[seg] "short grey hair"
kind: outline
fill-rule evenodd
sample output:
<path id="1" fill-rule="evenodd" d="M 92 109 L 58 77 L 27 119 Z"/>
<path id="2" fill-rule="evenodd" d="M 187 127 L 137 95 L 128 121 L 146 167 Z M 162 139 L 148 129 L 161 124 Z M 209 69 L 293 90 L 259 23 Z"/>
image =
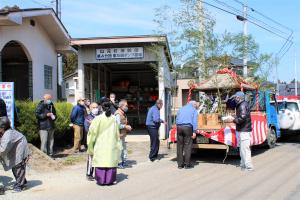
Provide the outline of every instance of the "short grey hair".
<path id="1" fill-rule="evenodd" d="M 127 102 L 127 100 L 125 99 L 121 99 L 119 103 L 119 107 L 120 107 L 124 106 Z"/>
<path id="2" fill-rule="evenodd" d="M 156 102 L 156 104 L 162 104 L 164 102 L 160 99 L 157 99 Z"/>
<path id="3" fill-rule="evenodd" d="M 5 130 L 9 129 L 11 126 L 10 127 L 10 122 L 9 118 L 5 116 L 6 117 L 0 117 L 0 128 L 3 128 Z"/>

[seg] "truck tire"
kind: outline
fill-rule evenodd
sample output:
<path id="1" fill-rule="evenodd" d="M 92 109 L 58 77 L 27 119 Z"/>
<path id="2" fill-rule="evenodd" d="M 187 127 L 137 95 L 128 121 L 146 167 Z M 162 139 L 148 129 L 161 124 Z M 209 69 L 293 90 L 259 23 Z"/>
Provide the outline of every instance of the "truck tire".
<path id="1" fill-rule="evenodd" d="M 275 147 L 277 138 L 276 135 L 275 129 L 274 128 L 270 128 L 268 132 L 267 139 L 267 147 L 270 149 Z"/>

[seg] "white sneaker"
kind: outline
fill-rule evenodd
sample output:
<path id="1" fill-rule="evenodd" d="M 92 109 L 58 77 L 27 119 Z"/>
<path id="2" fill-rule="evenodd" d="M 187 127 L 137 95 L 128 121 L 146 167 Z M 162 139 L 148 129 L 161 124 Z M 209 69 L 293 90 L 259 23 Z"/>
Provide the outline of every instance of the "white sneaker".
<path id="1" fill-rule="evenodd" d="M 246 167 L 245 169 L 248 171 L 254 171 L 254 168 L 252 167 Z"/>

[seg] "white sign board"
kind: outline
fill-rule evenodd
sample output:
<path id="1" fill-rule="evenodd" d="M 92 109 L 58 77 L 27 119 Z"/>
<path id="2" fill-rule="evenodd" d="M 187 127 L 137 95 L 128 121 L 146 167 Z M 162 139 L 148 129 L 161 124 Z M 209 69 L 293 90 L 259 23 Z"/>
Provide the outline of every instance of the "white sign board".
<path id="1" fill-rule="evenodd" d="M 106 48 L 96 49 L 96 59 L 98 60 L 102 60 L 119 59 L 131 59 L 144 58 L 144 48 L 142 47 L 127 47 L 125 48 Z"/>
<path id="2" fill-rule="evenodd" d="M 8 118 L 9 118 L 11 122 L 11 126 L 14 127 L 14 83 L 12 82 L 0 82 L 0 98 L 4 100 L 6 105 L 7 112 Z"/>

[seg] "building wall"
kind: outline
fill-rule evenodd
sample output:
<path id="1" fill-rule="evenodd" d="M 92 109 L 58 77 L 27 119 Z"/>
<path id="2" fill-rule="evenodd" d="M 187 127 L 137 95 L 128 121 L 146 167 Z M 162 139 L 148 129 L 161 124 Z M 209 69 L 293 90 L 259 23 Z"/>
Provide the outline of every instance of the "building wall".
<path id="1" fill-rule="evenodd" d="M 183 94 L 183 90 L 187 90 L 189 89 L 188 84 L 188 82 L 192 79 L 178 79 L 177 82 L 178 89 L 177 96 L 173 97 L 173 109 L 172 107 L 173 112 L 176 112 L 172 114 L 174 114 L 178 111 L 177 110 L 183 106 L 183 102 L 182 100 Z"/>
<path id="2" fill-rule="evenodd" d="M 35 20 L 35 26 L 30 26 L 30 19 L 25 18 L 27 19 L 23 19 L 23 24 L 19 26 L 0 26 L 0 50 L 4 49 L 3 48 L 8 42 L 13 40 L 18 42 L 22 45 L 24 50 L 27 55 L 29 61 L 32 61 L 33 92 L 33 100 L 38 100 L 42 98 L 43 94 L 48 93 L 52 95 L 54 100 L 58 99 L 57 98 L 57 55 L 54 44 L 45 31 L 41 25 Z M 52 90 L 46 90 L 44 87 L 44 65 L 52 66 Z"/>
<path id="3" fill-rule="evenodd" d="M 71 103 L 75 105 L 76 103 L 75 96 L 75 88 L 76 90 L 75 82 L 73 78 L 74 77 L 71 77 L 65 80 L 65 82 L 64 87 L 67 83 L 69 86 L 70 87 L 66 88 L 65 89 L 66 98 L 67 102 Z M 72 95 L 73 93 L 74 95 Z"/>
<path id="4" fill-rule="evenodd" d="M 142 44 L 123 44 L 121 45 L 115 44 L 111 46 L 105 46 L 105 47 L 97 45 L 82 46 L 78 51 L 78 76 L 79 88 L 76 92 L 75 99 L 78 99 L 78 97 L 84 97 L 84 91 L 83 93 L 84 83 L 84 65 L 88 63 L 125 63 L 127 62 L 134 63 L 153 62 L 158 63 L 158 74 L 159 84 L 158 82 L 159 90 L 159 99 L 165 100 L 166 89 L 171 89 L 171 75 L 168 62 L 162 46 L 158 46 L 155 48 L 149 46 L 145 46 Z M 139 47 L 144 46 L 144 58 L 136 59 L 122 59 L 100 60 L 96 60 L 96 48 L 110 48 L 133 47 Z M 161 119 L 168 121 L 168 116 L 172 113 L 168 113 L 166 108 L 165 101 L 164 106 L 160 111 Z M 160 128 L 160 138 L 162 139 L 166 138 L 166 133 L 170 127 L 162 124 Z M 172 106 L 171 105 L 166 106 Z"/>

